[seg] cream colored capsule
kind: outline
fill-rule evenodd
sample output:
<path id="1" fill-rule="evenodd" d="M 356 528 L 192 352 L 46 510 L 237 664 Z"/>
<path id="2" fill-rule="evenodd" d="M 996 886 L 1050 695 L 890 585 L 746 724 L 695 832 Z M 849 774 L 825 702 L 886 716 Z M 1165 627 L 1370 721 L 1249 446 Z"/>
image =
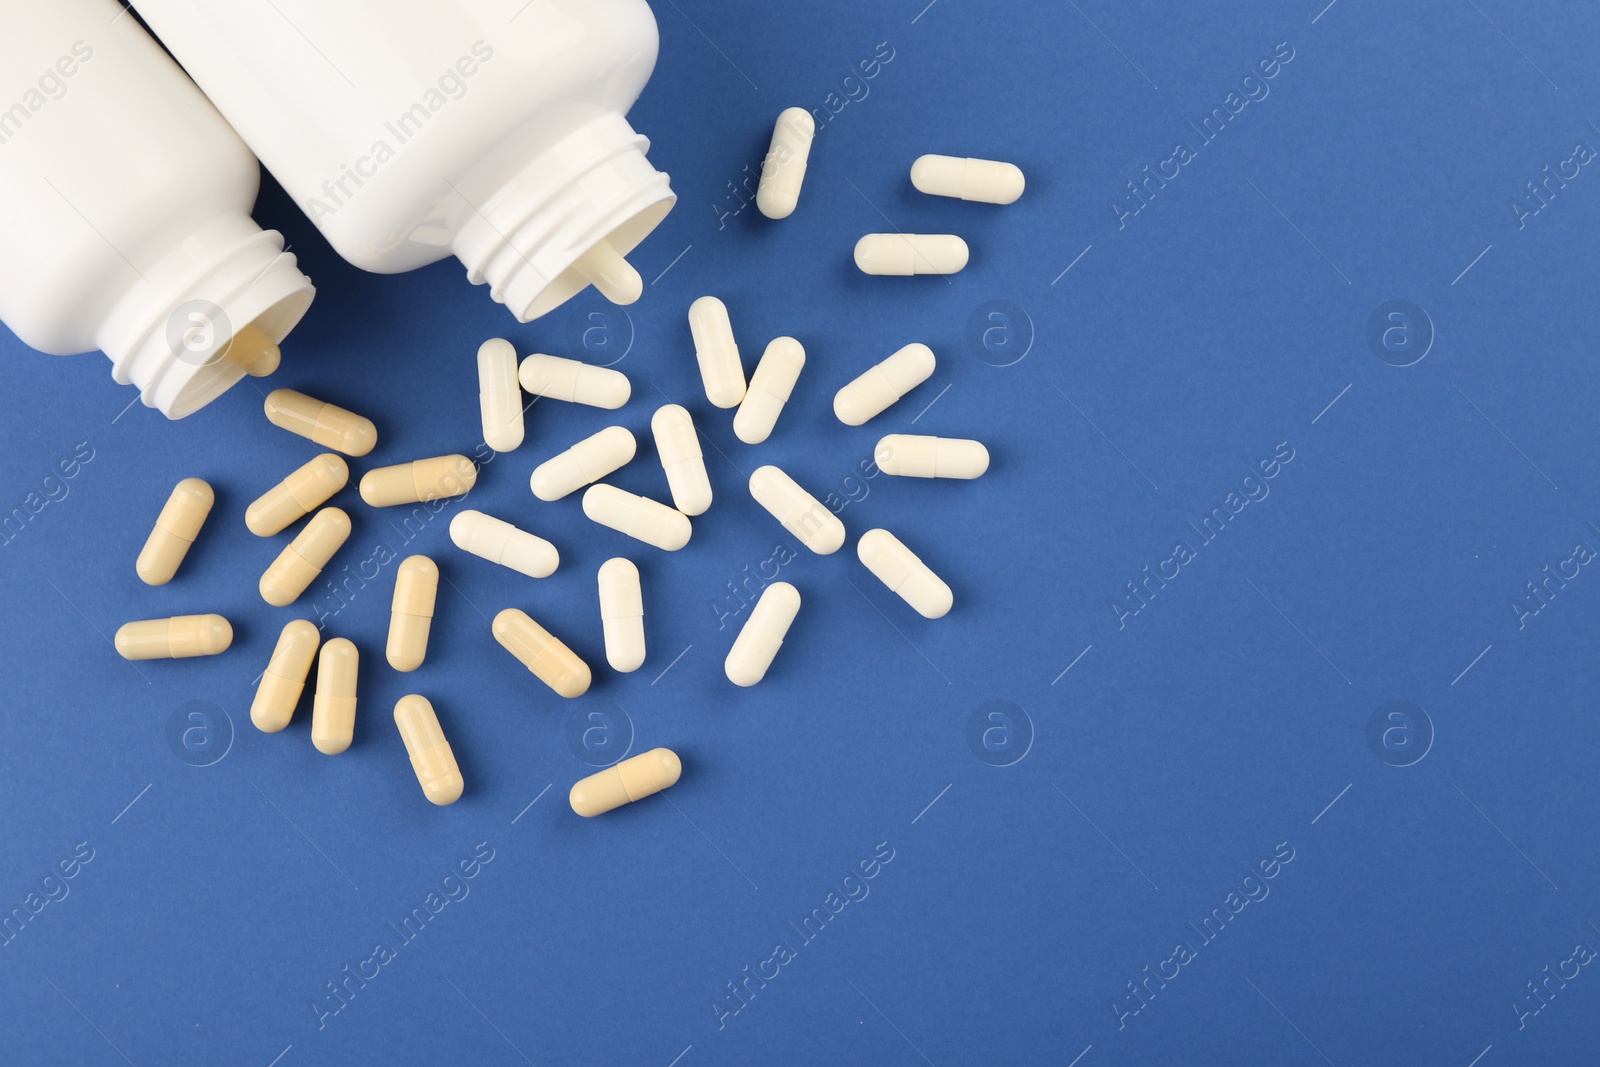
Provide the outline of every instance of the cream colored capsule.
<path id="1" fill-rule="evenodd" d="M 989 454 L 984 445 L 976 440 L 930 436 L 890 434 L 880 439 L 875 449 L 875 462 L 879 469 L 891 476 L 971 480 L 982 476 L 989 467 Z"/>
<path id="2" fill-rule="evenodd" d="M 271 605 L 282 607 L 291 604 L 305 591 L 348 538 L 352 528 L 349 516 L 339 507 L 327 507 L 318 512 L 285 548 L 260 579 L 259 588 L 262 598 Z"/>
<path id="3" fill-rule="evenodd" d="M 960 199 L 965 201 L 1004 205 L 1014 203 L 1025 191 L 1025 178 L 1020 168 L 1008 162 L 930 154 L 921 156 L 913 163 L 910 174 L 913 187 L 926 194 Z"/>
<path id="4" fill-rule="evenodd" d="M 386 657 L 391 667 L 400 672 L 417 670 L 425 660 L 437 595 L 439 571 L 434 561 L 423 555 L 413 555 L 403 561 L 397 571 L 386 650 Z"/>
<path id="5" fill-rule="evenodd" d="M 892 533 L 883 529 L 872 529 L 861 536 L 857 549 L 858 559 L 884 584 L 926 618 L 937 619 L 948 613 L 953 603 L 953 595 L 948 585 Z"/>
<path id="6" fill-rule="evenodd" d="M 723 409 L 737 407 L 746 393 L 746 382 L 741 359 L 725 303 L 713 296 L 704 296 L 693 302 L 689 310 L 689 321 L 698 364 L 707 398 L 715 406 Z"/>
<path id="7" fill-rule="evenodd" d="M 364 475 L 359 486 L 360 495 L 367 504 L 375 508 L 416 503 L 464 495 L 475 486 L 477 474 L 476 465 L 467 457 L 458 453 L 370 470 Z"/>
<path id="8" fill-rule="evenodd" d="M 519 377 L 523 389 L 535 396 L 604 409 L 613 410 L 623 407 L 631 397 L 631 383 L 624 373 L 612 369 L 592 366 L 575 360 L 543 354 L 530 354 L 520 364 Z"/>
<path id="9" fill-rule="evenodd" d="M 344 459 L 334 453 L 323 453 L 292 472 L 281 482 L 261 496 L 248 507 L 245 517 L 246 526 L 255 536 L 266 537 L 278 533 L 322 505 L 348 483 L 349 469 Z"/>
<path id="10" fill-rule="evenodd" d="M 323 447 L 333 449 L 346 455 L 360 457 L 370 453 L 377 443 L 377 429 L 371 421 L 347 410 L 290 389 L 277 389 L 265 398 L 265 413 L 271 423 L 306 438 Z"/>
<path id="11" fill-rule="evenodd" d="M 750 380 L 747 392 L 733 420 L 733 430 L 740 440 L 748 444 L 760 444 L 770 436 L 783 409 L 790 397 L 806 360 L 804 348 L 795 338 L 783 336 L 769 343 Z"/>
<path id="12" fill-rule="evenodd" d="M 314 698 L 311 737 L 314 745 L 322 754 L 333 755 L 343 753 L 352 743 L 357 707 L 357 690 L 359 667 L 359 654 L 355 644 L 344 638 L 333 638 L 324 644 L 319 655 L 317 682 Z"/>
<path id="13" fill-rule="evenodd" d="M 497 518 L 475 510 L 463 510 L 451 520 L 449 531 L 454 545 L 466 552 L 534 578 L 544 578 L 554 573 L 559 565 L 559 553 L 555 546 L 548 541 Z"/>
<path id="14" fill-rule="evenodd" d="M 632 757 L 581 780 L 573 786 L 569 794 L 569 802 L 575 813 L 585 817 L 593 817 L 657 793 L 676 784 L 681 775 L 681 761 L 675 753 L 665 748 L 658 748 Z"/>
<path id="15" fill-rule="evenodd" d="M 232 644 L 233 632 L 229 621 L 216 613 L 146 620 L 127 623 L 120 627 L 115 635 L 114 644 L 119 654 L 126 660 L 174 659 L 216 655 L 226 650 Z"/>
<path id="16" fill-rule="evenodd" d="M 643 290 L 643 279 L 619 251 L 605 239 L 601 239 L 573 263 L 570 269 L 587 281 L 609 301 L 619 305 L 630 305 L 638 300 Z"/>
<path id="17" fill-rule="evenodd" d="M 413 694 L 402 697 L 395 706 L 394 719 L 419 783 L 427 800 L 435 805 L 444 806 L 454 803 L 464 792 L 464 783 L 456 759 L 439 723 L 435 709 L 425 697 Z"/>
<path id="18" fill-rule="evenodd" d="M 263 733 L 276 733 L 287 727 L 292 719 L 304 690 L 306 681 L 320 644 L 320 633 L 315 625 L 306 620 L 296 619 L 285 625 L 261 679 L 250 712 L 252 722 Z"/>
<path id="19" fill-rule="evenodd" d="M 776 122 L 768 153 L 764 161 L 756 198 L 758 208 L 768 219 L 779 220 L 790 216 L 797 206 L 815 133 L 815 122 L 810 112 L 804 108 L 792 107 L 780 113 Z"/>
<path id="20" fill-rule="evenodd" d="M 677 551 L 688 543 L 692 534 L 692 525 L 687 516 L 658 502 L 603 483 L 589 487 L 583 498 L 583 511 L 591 520 L 665 551 Z"/>
<path id="21" fill-rule="evenodd" d="M 536 467 L 530 478 L 530 489 L 538 499 L 549 502 L 558 500 L 605 477 L 630 462 L 636 454 L 637 444 L 633 434 L 623 426 L 610 426 L 592 435 Z"/>
<path id="22" fill-rule="evenodd" d="M 537 677 L 559 695 L 568 698 L 577 698 L 588 690 L 592 680 L 591 669 L 578 655 L 520 609 L 509 608 L 500 612 L 492 622 L 493 637 Z"/>
<path id="23" fill-rule="evenodd" d="M 698 516 L 708 510 L 712 502 L 713 494 L 696 430 L 690 413 L 680 405 L 670 404 L 658 408 L 651 420 L 652 433 L 676 509 L 687 516 Z"/>
<path id="24" fill-rule="evenodd" d="M 920 234 L 876 233 L 863 236 L 855 245 L 854 258 L 859 270 L 870 275 L 897 276 L 954 274 L 965 268 L 969 259 L 969 248 L 960 236 L 944 234 Z"/>
<path id="25" fill-rule="evenodd" d="M 198 478 L 187 478 L 178 482 L 165 504 L 136 562 L 136 572 L 142 581 L 151 586 L 164 585 L 173 578 L 207 518 L 214 503 L 214 492 L 208 483 Z"/>
<path id="26" fill-rule="evenodd" d="M 725 661 L 725 672 L 730 681 L 742 687 L 752 687 L 763 679 L 784 641 L 801 605 L 801 596 L 794 586 L 785 582 L 776 582 L 767 586 L 747 619 Z"/>
<path id="27" fill-rule="evenodd" d="M 754 499 L 813 552 L 823 555 L 835 553 L 844 543 L 847 531 L 840 520 L 782 470 L 771 464 L 757 469 L 750 477 L 749 488 Z"/>
<path id="28" fill-rule="evenodd" d="M 512 343 L 500 338 L 492 338 L 481 345 L 477 355 L 481 425 L 485 444 L 497 452 L 511 452 L 522 444 L 525 436 L 524 413 L 516 352 Z"/>
<path id="29" fill-rule="evenodd" d="M 833 406 L 836 415 L 842 423 L 852 426 L 862 425 L 892 405 L 931 376 L 936 368 L 936 356 L 926 344 L 912 343 L 900 349 L 879 363 L 871 367 L 838 391 Z"/>
<path id="30" fill-rule="evenodd" d="M 643 601 L 639 572 L 635 564 L 626 558 L 616 557 L 606 561 L 598 570 L 598 589 L 607 660 L 613 669 L 623 673 L 635 672 L 643 663 L 646 656 Z"/>
<path id="31" fill-rule="evenodd" d="M 253 377 L 264 377 L 274 373 L 281 363 L 281 352 L 278 345 L 255 324 L 251 322 L 232 336 L 221 355 Z"/>

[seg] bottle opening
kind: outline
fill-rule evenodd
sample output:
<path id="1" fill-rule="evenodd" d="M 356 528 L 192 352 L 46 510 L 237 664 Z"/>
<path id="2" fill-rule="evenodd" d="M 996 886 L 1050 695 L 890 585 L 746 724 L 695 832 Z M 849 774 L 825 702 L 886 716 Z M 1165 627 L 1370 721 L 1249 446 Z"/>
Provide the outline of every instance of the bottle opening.
<path id="1" fill-rule="evenodd" d="M 616 303 L 631 303 L 642 292 L 643 282 L 624 258 L 667 216 L 676 201 L 667 176 L 654 168 L 646 158 L 648 143 L 619 114 L 607 113 L 586 124 L 540 154 L 494 192 L 461 230 L 453 246 L 474 284 L 490 284 L 492 296 L 525 322 L 546 314 L 592 284 Z"/>

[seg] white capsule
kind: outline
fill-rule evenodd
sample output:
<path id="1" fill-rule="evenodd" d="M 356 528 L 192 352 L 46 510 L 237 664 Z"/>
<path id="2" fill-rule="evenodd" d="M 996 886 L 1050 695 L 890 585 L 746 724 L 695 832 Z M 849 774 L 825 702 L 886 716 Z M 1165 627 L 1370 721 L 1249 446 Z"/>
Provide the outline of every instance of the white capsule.
<path id="1" fill-rule="evenodd" d="M 1025 191 L 1025 178 L 1019 167 L 1007 162 L 940 155 L 923 155 L 913 163 L 910 174 L 913 187 L 926 194 L 960 199 L 965 201 L 1004 205 L 1014 203 Z"/>
<path id="2" fill-rule="evenodd" d="M 484 442 L 497 452 L 513 451 L 522 444 L 525 435 L 522 396 L 518 381 L 518 364 L 514 346 L 504 339 L 494 338 L 485 342 L 478 351 L 478 366 L 481 422 Z"/>
<path id="3" fill-rule="evenodd" d="M 678 551 L 690 541 L 692 526 L 687 516 L 656 501 L 604 484 L 590 486 L 582 500 L 585 515 L 594 522 L 666 551 Z"/>
<path id="4" fill-rule="evenodd" d="M 749 383 L 748 390 L 733 420 L 733 430 L 740 440 L 748 444 L 760 444 L 769 437 L 785 405 L 789 399 L 806 360 L 804 348 L 795 338 L 783 336 L 769 343 Z"/>
<path id="5" fill-rule="evenodd" d="M 451 520 L 449 531 L 452 542 L 464 551 L 533 578 L 544 578 L 554 573 L 559 565 L 559 552 L 552 543 L 502 520 L 470 508 L 459 513 Z"/>
<path id="6" fill-rule="evenodd" d="M 531 492 L 539 499 L 548 502 L 558 500 L 612 473 L 632 460 L 636 453 L 636 441 L 632 433 L 623 426 L 611 426 L 588 437 L 535 468 L 530 479 Z"/>
<path id="7" fill-rule="evenodd" d="M 607 368 L 596 367 L 574 360 L 543 354 L 531 354 L 522 361 L 518 374 L 522 389 L 535 396 L 610 410 L 621 408 L 631 398 L 631 383 L 624 373 Z"/>
<path id="8" fill-rule="evenodd" d="M 989 454 L 984 445 L 976 440 L 928 436 L 891 434 L 881 438 L 875 449 L 875 461 L 878 468 L 886 474 L 904 477 L 958 479 L 975 479 L 985 473 L 989 465 Z"/>
<path id="9" fill-rule="evenodd" d="M 953 603 L 953 595 L 948 585 L 894 535 L 883 529 L 873 529 L 863 534 L 858 543 L 857 553 L 860 560 L 881 582 L 926 618 L 937 619 L 948 613 Z"/>
<path id="10" fill-rule="evenodd" d="M 754 499 L 813 552 L 822 555 L 833 554 L 845 543 L 846 529 L 840 520 L 782 470 L 771 464 L 757 469 L 750 477 L 749 488 Z"/>
<path id="11" fill-rule="evenodd" d="M 785 110 L 778 116 L 768 153 L 764 161 L 756 201 L 759 210 L 769 219 L 778 220 L 788 217 L 796 208 L 807 168 L 809 156 L 815 134 L 815 122 L 810 112 L 804 108 L 792 107 Z"/>
<path id="12" fill-rule="evenodd" d="M 687 516 L 697 516 L 706 512 L 712 503 L 713 495 L 697 433 L 690 413 L 680 405 L 670 404 L 657 409 L 650 425 L 675 508 Z"/>
<path id="13" fill-rule="evenodd" d="M 969 247 L 960 236 L 945 234 L 920 234 L 876 233 L 863 236 L 855 245 L 854 258 L 857 266 L 865 274 L 886 276 L 947 275 L 959 272 L 968 265 Z"/>
<path id="14" fill-rule="evenodd" d="M 891 406 L 914 388 L 931 377 L 937 366 L 933 351 L 924 344 L 914 343 L 904 347 L 870 368 L 839 390 L 834 399 L 834 412 L 842 423 L 852 426 L 862 425 Z"/>
<path id="15" fill-rule="evenodd" d="M 739 404 L 747 391 L 743 367 L 726 306 L 715 296 L 705 296 L 694 301 L 689 310 L 689 322 L 703 384 L 708 400 L 719 408 L 733 408 Z"/>
<path id="16" fill-rule="evenodd" d="M 762 680 L 782 645 L 801 605 L 801 596 L 794 586 L 785 582 L 776 582 L 766 587 L 736 639 L 725 661 L 725 672 L 730 681 L 742 687 L 753 686 Z"/>
<path id="17" fill-rule="evenodd" d="M 619 251 L 605 239 L 601 239 L 571 265 L 570 269 L 595 287 L 607 300 L 619 305 L 628 305 L 637 301 L 643 292 L 643 279 Z"/>
<path id="18" fill-rule="evenodd" d="M 643 664 L 646 656 L 643 601 L 639 572 L 635 564 L 625 558 L 617 557 L 606 561 L 598 570 L 598 589 L 607 661 L 614 670 L 624 673 L 635 671 Z"/>

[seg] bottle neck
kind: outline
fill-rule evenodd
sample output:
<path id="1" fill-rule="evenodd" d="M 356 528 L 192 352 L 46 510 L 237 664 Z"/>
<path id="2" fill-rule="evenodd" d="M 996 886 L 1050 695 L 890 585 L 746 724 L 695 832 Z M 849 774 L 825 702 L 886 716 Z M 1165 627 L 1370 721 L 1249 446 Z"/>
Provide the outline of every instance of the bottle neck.
<path id="1" fill-rule="evenodd" d="M 297 267 L 295 257 L 283 251 L 283 237 L 275 231 L 265 231 L 243 213 L 219 216 L 182 235 L 150 265 L 138 270 L 139 276 L 112 309 L 100 331 L 99 345 L 112 360 L 115 381 L 138 386 L 144 404 L 173 419 L 183 418 L 216 399 L 245 375 L 244 367 L 224 355 L 235 334 L 252 325 L 274 344 L 282 341 L 307 310 L 316 290 Z"/>
<path id="2" fill-rule="evenodd" d="M 481 202 L 471 202 L 471 211 L 452 246 L 474 284 L 489 284 L 492 296 L 525 323 L 555 309 L 589 284 L 589 279 L 573 265 L 603 240 L 625 256 L 659 224 L 677 200 L 667 177 L 647 161 L 648 140 L 635 132 L 620 113 L 603 114 L 549 147 Z"/>

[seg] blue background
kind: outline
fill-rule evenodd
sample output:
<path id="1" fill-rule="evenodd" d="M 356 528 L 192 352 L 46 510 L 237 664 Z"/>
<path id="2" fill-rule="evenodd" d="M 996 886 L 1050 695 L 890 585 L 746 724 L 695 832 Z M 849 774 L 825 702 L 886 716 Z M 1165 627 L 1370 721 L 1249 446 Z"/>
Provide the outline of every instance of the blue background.
<path id="1" fill-rule="evenodd" d="M 93 1064 L 593 1063 L 1506 1064 L 1593 1062 L 1600 973 L 1528 990 L 1600 936 L 1594 694 L 1600 579 L 1570 560 L 1578 543 L 1600 548 L 1593 324 L 1600 180 L 1588 166 L 1521 227 L 1509 201 L 1596 133 L 1595 11 L 1570 3 L 976 3 L 966 0 L 740 6 L 664 0 L 660 67 L 632 116 L 681 199 L 635 257 L 647 294 L 623 313 L 588 292 L 544 320 L 520 327 L 451 261 L 398 278 L 346 266 L 270 180 L 257 217 L 284 232 L 321 292 L 274 375 L 171 425 L 111 382 L 103 356 L 55 359 L 0 341 L 0 506 L 20 506 L 77 447 L 94 456 L 0 551 L 7 744 L 0 748 L 0 904 L 15 907 L 82 841 L 94 856 L 0 951 L 1 1033 L 7 1062 Z M 328 574 L 388 547 L 435 556 L 445 576 L 427 665 L 400 677 L 381 660 L 394 564 L 343 604 L 321 583 L 291 610 L 264 606 L 255 582 L 283 544 L 245 531 L 244 506 L 317 449 L 265 423 L 260 388 L 295 386 L 372 416 L 382 442 L 354 471 L 477 446 L 476 347 L 493 336 L 625 370 L 636 399 L 617 415 L 539 402 L 522 449 L 488 462 L 466 504 L 516 521 L 560 546 L 558 574 L 527 580 L 455 551 L 444 511 L 412 540 L 346 489 L 356 531 Z M 717 501 L 680 554 L 653 551 L 586 522 L 577 498 L 539 505 L 526 489 L 533 465 L 614 420 L 640 434 L 641 453 L 616 484 L 664 496 L 647 421 L 667 399 L 690 407 L 702 432 Z M 769 461 L 839 505 L 852 547 L 783 564 L 805 605 L 766 682 L 737 691 L 720 670 L 740 620 L 729 591 L 790 540 L 748 497 L 744 477 Z M 309 697 L 287 732 L 262 736 L 247 719 L 254 683 L 284 622 L 319 604 L 364 654 L 355 745 L 331 759 L 309 745 Z M 749 369 L 770 337 L 794 334 L 810 360 L 773 439 L 747 448 L 700 392 L 684 311 L 706 291 L 727 301 Z M 771 224 L 733 190 L 758 167 L 777 111 L 794 103 L 826 113 L 797 215 Z M 572 815 L 564 792 L 625 744 L 678 750 L 686 771 L 672 791 L 591 822 Z M 487 618 L 508 605 L 532 612 L 598 669 L 590 695 L 564 703 L 492 643 Z M 878 435 L 905 431 L 983 438 L 995 460 L 981 481 L 940 483 L 862 476 Z M 216 509 L 176 582 L 146 589 L 132 562 L 168 491 L 185 475 L 213 483 Z M 435 810 L 421 798 L 389 712 L 413 690 L 436 704 L 469 786 L 458 805 Z M 107 639 L 126 620 L 211 610 L 234 621 L 234 648 L 212 660 L 127 664 Z M 849 260 L 857 236 L 886 228 L 965 234 L 973 262 L 953 278 L 864 279 Z M 1016 160 L 1028 193 L 1007 209 L 922 197 L 907 182 L 910 161 L 927 150 Z M 853 538 L 879 524 L 897 532 L 955 589 L 946 619 L 922 621 L 856 563 Z M 633 676 L 605 670 L 593 575 L 615 553 L 643 571 L 650 657 Z M 831 394 L 862 369 L 913 339 L 939 354 L 935 377 L 865 428 L 837 424 Z M 312 1008 L 475 848 L 494 859 L 363 987 Z M 1210 145 L 1189 130 L 1283 41 L 1294 56 Z M 1110 205 L 1182 138 L 1197 156 L 1122 225 Z M 791 929 L 878 848 L 887 862 L 809 944 Z M 1209 945 L 1194 930 L 1262 860 L 1275 875 Z M 1368 344 L 1368 319 L 1391 299 L 1421 307 L 1391 340 L 1406 358 Z M 1195 556 L 1142 606 L 1125 591 L 1183 540 Z M 1245 488 L 1257 496 L 1207 545 L 1188 527 Z M 729 992 L 783 940 L 796 956 L 740 1002 Z M 1196 956 L 1137 1000 L 1125 986 L 1164 966 L 1180 939 Z M 1547 566 L 1574 576 L 1514 610 Z M 1267 481 L 1240 482 L 1279 447 L 1294 455 Z"/>

